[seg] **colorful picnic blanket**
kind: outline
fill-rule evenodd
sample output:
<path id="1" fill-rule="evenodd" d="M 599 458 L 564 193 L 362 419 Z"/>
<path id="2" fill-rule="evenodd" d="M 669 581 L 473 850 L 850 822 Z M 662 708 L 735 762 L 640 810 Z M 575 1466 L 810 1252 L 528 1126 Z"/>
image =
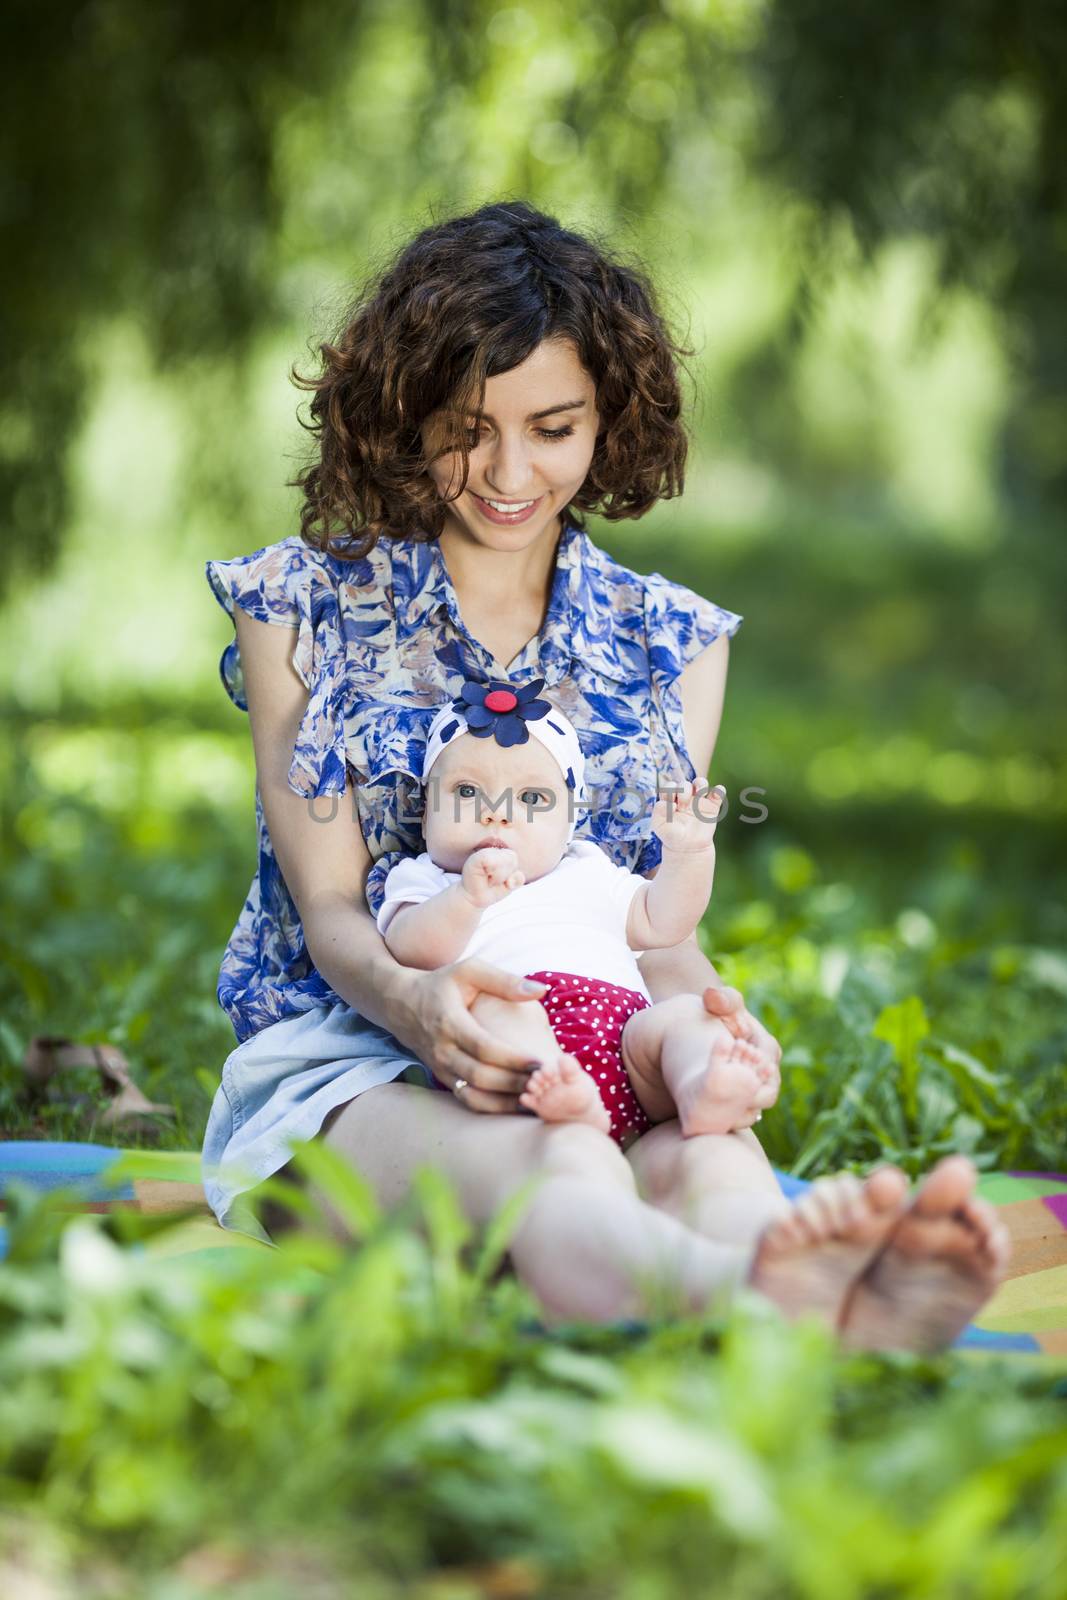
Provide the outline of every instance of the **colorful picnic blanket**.
<path id="1" fill-rule="evenodd" d="M 11 1141 L 0 1145 L 0 1212 L 13 1179 L 38 1190 L 68 1190 L 71 1210 L 104 1213 L 122 1208 L 143 1215 L 185 1212 L 183 1219 L 133 1247 L 155 1254 L 219 1260 L 232 1259 L 233 1250 L 272 1248 L 249 1235 L 219 1227 L 206 1202 L 200 1180 L 200 1152 L 156 1152 L 77 1143 Z M 1019 1352 L 1067 1359 L 1067 1174 L 1014 1172 L 981 1174 L 977 1192 L 1000 1209 L 1012 1237 L 1013 1253 L 1008 1277 L 955 1346 L 968 1351 Z M 790 1198 L 809 1188 L 808 1183 L 776 1170 L 782 1191 Z M 0 1260 L 5 1252 L 4 1230 L 0 1225 Z"/>

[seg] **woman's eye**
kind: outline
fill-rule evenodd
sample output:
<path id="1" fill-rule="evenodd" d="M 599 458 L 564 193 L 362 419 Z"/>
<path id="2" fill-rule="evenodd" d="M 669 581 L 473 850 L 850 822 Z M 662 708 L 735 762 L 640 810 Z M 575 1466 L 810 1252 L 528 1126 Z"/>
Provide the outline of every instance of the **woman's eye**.
<path id="1" fill-rule="evenodd" d="M 550 441 L 557 441 L 571 436 L 574 432 L 573 424 L 554 430 L 548 429 L 537 429 L 538 434 L 544 439 Z M 468 448 L 475 449 L 480 441 L 480 430 L 471 426 L 466 432 L 466 441 Z"/>

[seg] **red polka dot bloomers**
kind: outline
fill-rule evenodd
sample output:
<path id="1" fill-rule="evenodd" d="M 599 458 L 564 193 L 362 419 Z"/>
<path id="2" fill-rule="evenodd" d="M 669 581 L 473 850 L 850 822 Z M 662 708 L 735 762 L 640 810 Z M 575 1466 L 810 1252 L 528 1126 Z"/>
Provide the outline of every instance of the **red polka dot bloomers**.
<path id="1" fill-rule="evenodd" d="M 650 1006 L 646 997 L 639 992 L 585 975 L 539 970 L 524 975 L 549 986 L 540 1000 L 561 1050 L 574 1056 L 593 1080 L 611 1117 L 610 1137 L 622 1147 L 653 1125 L 632 1089 L 621 1055 L 621 1033 L 630 1016 Z M 435 1079 L 435 1087 L 448 1088 Z"/>
<path id="2" fill-rule="evenodd" d="M 541 970 L 525 975 L 550 986 L 541 999 L 560 1049 L 574 1055 L 594 1082 L 611 1116 L 610 1135 L 620 1146 L 653 1125 L 632 1089 L 622 1058 L 621 1038 L 624 1025 L 633 1014 L 649 1007 L 649 1000 L 637 991 L 583 975 Z"/>

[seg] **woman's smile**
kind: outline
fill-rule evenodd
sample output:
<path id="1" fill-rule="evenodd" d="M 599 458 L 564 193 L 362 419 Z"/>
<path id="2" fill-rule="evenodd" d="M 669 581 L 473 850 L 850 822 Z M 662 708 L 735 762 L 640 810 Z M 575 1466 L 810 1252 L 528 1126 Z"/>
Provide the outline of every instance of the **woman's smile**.
<path id="1" fill-rule="evenodd" d="M 546 497 L 542 495 L 534 499 L 519 501 L 490 500 L 472 490 L 468 490 L 479 512 L 488 520 L 499 525 L 510 525 L 524 522 L 532 516 Z M 515 509 L 504 509 L 512 506 Z"/>

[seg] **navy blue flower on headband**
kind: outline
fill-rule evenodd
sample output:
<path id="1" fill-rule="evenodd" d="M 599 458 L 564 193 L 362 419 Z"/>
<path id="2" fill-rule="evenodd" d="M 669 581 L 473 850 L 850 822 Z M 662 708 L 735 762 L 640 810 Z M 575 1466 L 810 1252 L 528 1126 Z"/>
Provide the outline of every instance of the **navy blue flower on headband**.
<path id="1" fill-rule="evenodd" d="M 544 717 L 552 710 L 551 702 L 536 697 L 544 684 L 544 678 L 534 680 L 520 687 L 494 680 L 485 683 L 472 680 L 464 681 L 459 697 L 453 702 L 455 709 L 463 715 L 469 730 L 476 737 L 494 737 L 501 746 L 508 747 L 525 743 L 531 738 L 526 722 Z"/>

